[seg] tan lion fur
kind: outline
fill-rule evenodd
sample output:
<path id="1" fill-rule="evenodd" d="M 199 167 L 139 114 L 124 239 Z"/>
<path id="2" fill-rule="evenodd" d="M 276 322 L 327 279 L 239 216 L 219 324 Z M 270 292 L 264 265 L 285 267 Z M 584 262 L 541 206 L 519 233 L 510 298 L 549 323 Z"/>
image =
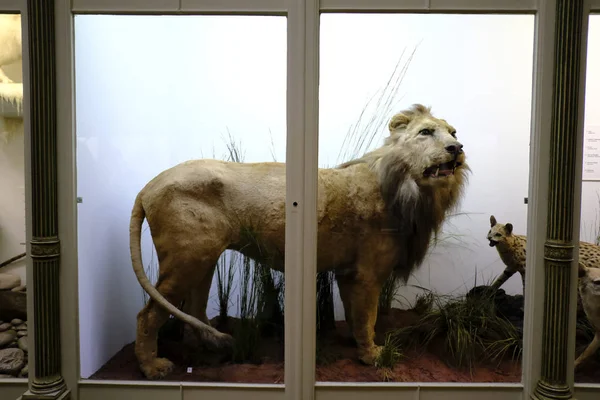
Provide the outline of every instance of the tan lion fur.
<path id="1" fill-rule="evenodd" d="M 357 343 L 359 359 L 368 364 L 374 364 L 382 349 L 374 344 L 374 329 L 381 286 L 393 271 L 405 280 L 422 261 L 432 238 L 439 231 L 447 213 L 459 204 L 467 178 L 468 167 L 454 128 L 444 120 L 433 117 L 428 107 L 415 105 L 391 118 L 388 126 L 390 133 L 382 147 L 338 167 L 318 170 L 318 240 L 317 267 L 319 271 L 335 270 L 347 321 Z M 150 379 L 162 378 L 171 371 L 173 364 L 167 359 L 157 357 L 157 330 L 171 314 L 192 326 L 203 342 L 217 347 L 230 346 L 233 338 L 211 327 L 205 312 L 206 304 L 216 262 L 223 251 L 229 249 L 237 250 L 249 257 L 266 258 L 273 269 L 284 271 L 286 188 L 286 167 L 284 163 L 236 163 L 203 159 L 184 162 L 160 173 L 139 192 L 133 207 L 130 226 L 130 246 L 133 268 L 140 283 L 152 298 L 139 314 L 135 350 L 142 372 Z M 148 222 L 159 261 L 159 277 L 154 288 L 143 271 L 140 245 L 141 229 L 145 217 Z M 454 174 L 436 177 L 425 177 L 426 168 L 458 160 Z M 189 315 L 173 306 L 191 293 L 199 306 Z M 252 231 L 253 240 L 249 240 L 247 231 Z"/>

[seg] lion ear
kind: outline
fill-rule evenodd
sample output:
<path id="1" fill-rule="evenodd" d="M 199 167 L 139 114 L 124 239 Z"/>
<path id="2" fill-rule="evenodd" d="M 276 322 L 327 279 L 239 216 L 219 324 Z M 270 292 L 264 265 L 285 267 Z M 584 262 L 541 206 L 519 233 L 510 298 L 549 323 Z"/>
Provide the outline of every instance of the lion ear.
<path id="1" fill-rule="evenodd" d="M 513 230 L 513 225 L 510 223 L 506 223 L 504 227 L 507 234 L 511 234 Z"/>
<path id="2" fill-rule="evenodd" d="M 400 128 L 406 127 L 410 121 L 410 119 L 407 115 L 400 113 L 393 116 L 390 121 L 388 127 L 390 131 L 391 132 L 392 132 Z"/>
<path id="3" fill-rule="evenodd" d="M 497 222 L 493 214 L 492 216 L 491 214 L 490 219 L 490 223 L 491 227 L 494 227 L 495 226 Z"/>

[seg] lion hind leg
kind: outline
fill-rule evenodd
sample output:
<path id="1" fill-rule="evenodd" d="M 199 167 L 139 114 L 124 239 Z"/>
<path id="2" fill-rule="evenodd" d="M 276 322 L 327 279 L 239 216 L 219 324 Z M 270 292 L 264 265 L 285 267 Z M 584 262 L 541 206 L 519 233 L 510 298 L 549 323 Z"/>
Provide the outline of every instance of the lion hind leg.
<path id="1" fill-rule="evenodd" d="M 157 351 L 158 329 L 165 323 L 170 313 L 152 298 L 138 315 L 138 322 L 135 347 L 135 352 L 142 371 L 148 379 L 162 379 L 172 371 L 173 363 L 167 359 L 157 357 Z M 196 284 L 198 279 L 202 280 L 207 275 L 197 271 L 211 271 L 214 265 L 207 262 L 198 263 L 198 260 L 183 262 L 179 259 L 162 258 L 159 253 L 160 265 L 160 274 L 155 288 L 170 304 L 179 304 Z M 230 347 L 232 343 L 231 336 L 220 332 L 208 325 L 203 325 L 203 329 L 197 329 L 196 334 L 203 343 L 207 343 L 216 348 Z"/>
<path id="2" fill-rule="evenodd" d="M 189 300 L 189 311 L 188 313 L 206 324 L 210 326 L 211 324 L 206 313 L 209 295 L 213 280 L 216 262 L 207 272 L 198 285 L 192 287 L 189 293 L 188 302 Z"/>
<path id="3" fill-rule="evenodd" d="M 148 379 L 161 379 L 165 377 L 172 371 L 174 364 L 169 360 L 165 358 L 159 358 L 157 354 L 157 348 L 158 330 L 168 319 L 168 312 L 151 298 L 138 315 L 137 332 L 135 346 L 135 353 L 142 371 Z M 175 296 L 164 295 L 170 301 L 176 301 Z"/>

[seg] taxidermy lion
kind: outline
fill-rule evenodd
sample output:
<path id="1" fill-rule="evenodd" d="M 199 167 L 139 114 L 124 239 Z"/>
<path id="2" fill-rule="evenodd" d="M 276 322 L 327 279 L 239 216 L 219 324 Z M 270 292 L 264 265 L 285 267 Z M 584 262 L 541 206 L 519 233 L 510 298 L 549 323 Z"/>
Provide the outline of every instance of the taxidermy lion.
<path id="1" fill-rule="evenodd" d="M 455 128 L 444 120 L 433 117 L 429 108 L 418 104 L 392 117 L 388 125 L 389 133 L 381 147 L 335 168 L 318 170 L 318 271 L 335 270 L 347 321 L 357 345 L 359 359 L 366 364 L 375 364 L 382 349 L 373 342 L 380 288 L 393 271 L 405 281 L 423 260 L 433 236 L 437 234 L 448 212 L 456 207 L 462 197 L 469 170 L 462 144 L 457 140 Z M 138 315 L 135 351 L 141 369 L 148 379 L 164 378 L 174 367 L 170 360 L 157 357 L 157 331 L 171 314 L 192 326 L 199 339 L 216 348 L 229 348 L 233 343 L 232 338 L 210 326 L 205 310 L 217 259 L 227 249 L 236 250 L 251 258 L 267 258 L 270 267 L 284 271 L 286 188 L 286 167 L 283 162 L 239 163 L 203 159 L 184 162 L 164 171 L 150 181 L 136 196 L 130 223 L 130 248 L 133 268 L 138 280 L 151 299 Z M 154 288 L 143 270 L 140 244 L 143 219 L 147 219 L 159 261 L 159 277 Z M 174 306 L 189 295 L 196 296 L 196 310 L 187 314 Z M 253 232 L 252 239 L 246 234 L 248 230 Z"/>
<path id="2" fill-rule="evenodd" d="M 21 22 L 21 16 L 18 14 L 0 14 L 0 67 L 17 62 L 22 59 L 22 45 Z M 1 68 L 0 69 L 0 83 L 12 83 L 12 81 L 4 72 Z"/>

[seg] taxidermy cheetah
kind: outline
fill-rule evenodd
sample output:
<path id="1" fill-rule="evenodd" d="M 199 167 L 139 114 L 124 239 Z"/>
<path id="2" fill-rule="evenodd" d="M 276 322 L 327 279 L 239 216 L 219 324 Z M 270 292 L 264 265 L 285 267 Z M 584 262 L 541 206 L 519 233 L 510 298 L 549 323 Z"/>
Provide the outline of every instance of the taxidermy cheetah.
<path id="1" fill-rule="evenodd" d="M 526 248 L 526 236 L 513 234 L 513 225 L 510 223 L 502 224 L 498 223 L 493 215 L 490 218 L 491 228 L 486 236 L 490 247 L 495 247 L 501 259 L 506 266 L 505 270 L 497 278 L 492 285 L 495 290 L 502 285 L 517 271 L 521 274 L 524 292 L 525 282 Z M 591 243 L 579 241 L 579 260 L 589 267 L 596 268 L 600 268 L 600 247 Z"/>

